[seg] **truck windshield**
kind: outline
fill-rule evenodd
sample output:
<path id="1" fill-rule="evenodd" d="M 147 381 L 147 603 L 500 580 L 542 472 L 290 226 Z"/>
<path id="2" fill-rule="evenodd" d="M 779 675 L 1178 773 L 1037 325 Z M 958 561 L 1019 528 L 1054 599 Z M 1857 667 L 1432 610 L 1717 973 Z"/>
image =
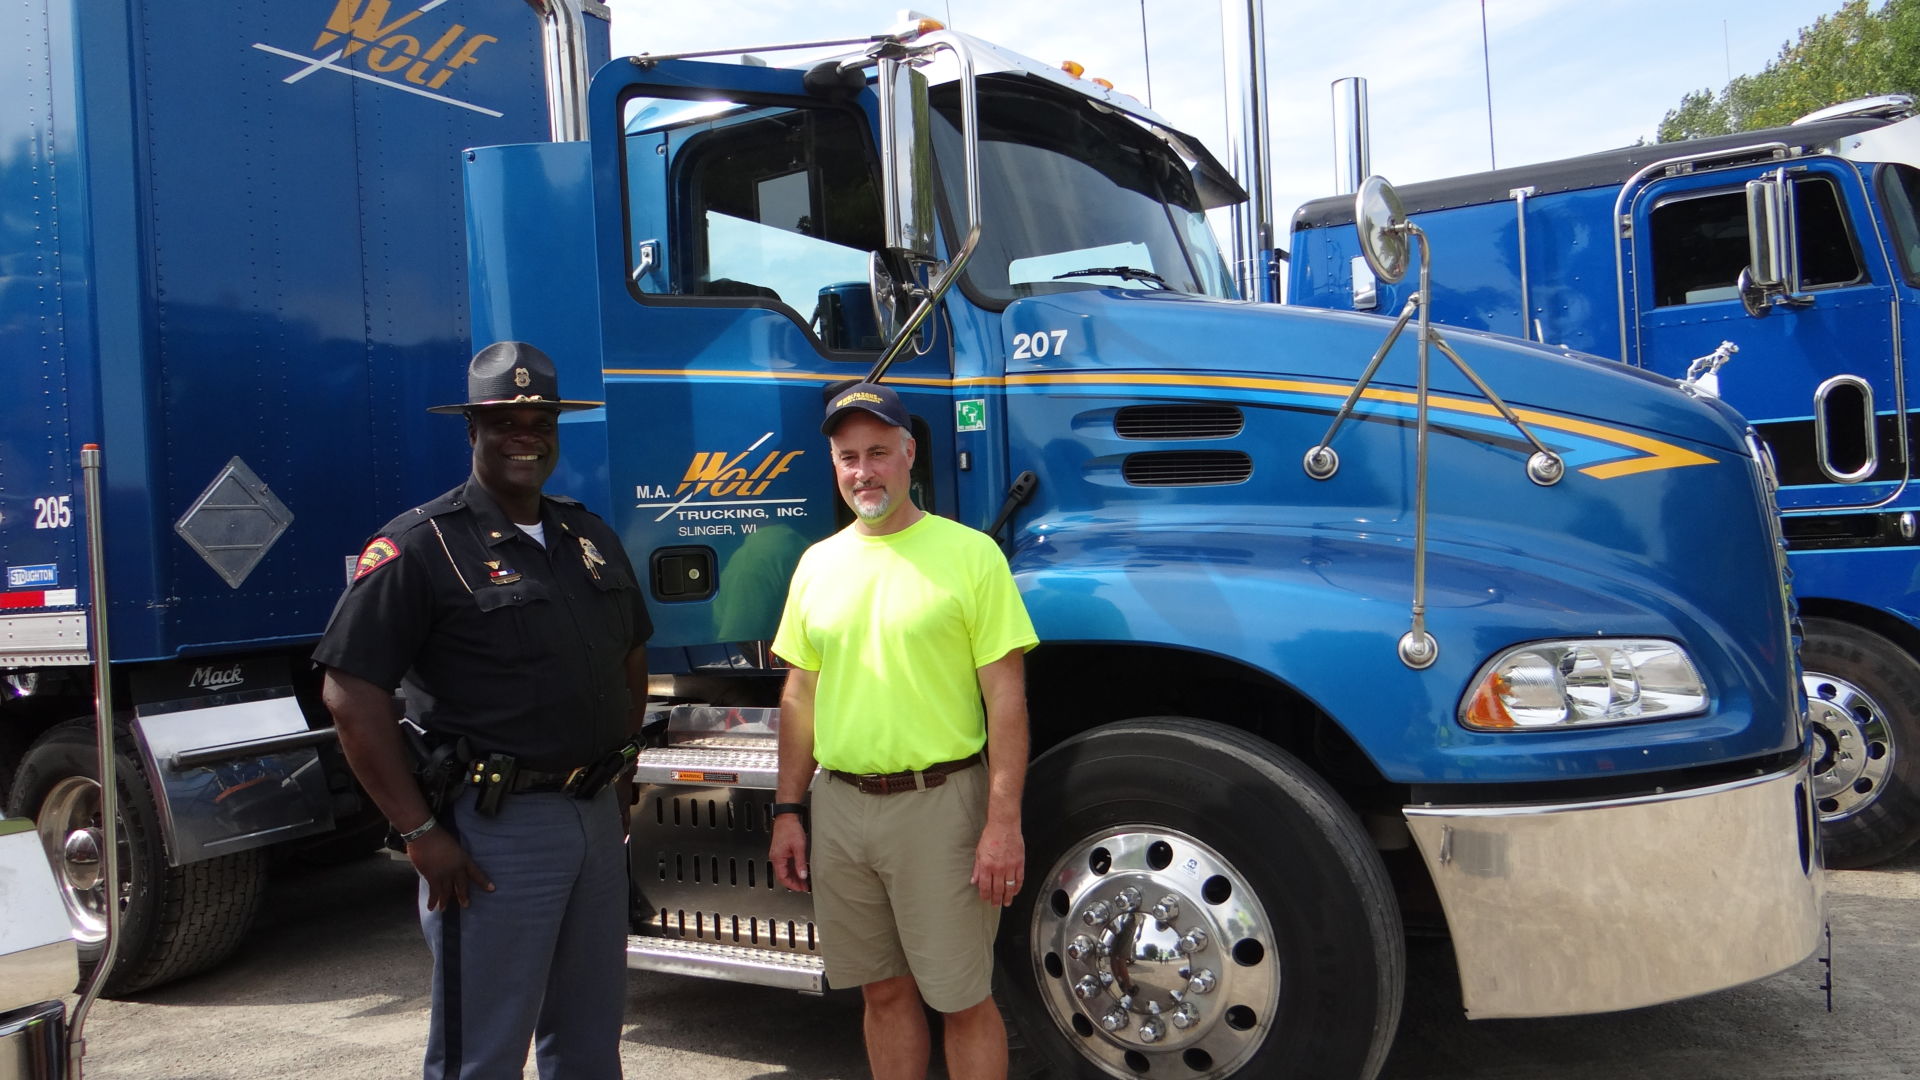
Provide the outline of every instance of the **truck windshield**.
<path id="1" fill-rule="evenodd" d="M 1094 287 L 1157 290 L 1231 297 L 1230 279 L 1186 167 L 1170 149 L 1132 123 L 1077 95 L 1053 92 L 1024 78 L 987 76 L 980 81 L 983 238 L 965 273 L 972 291 L 991 302 Z M 934 147 L 953 222 L 964 223 L 964 179 L 957 90 L 951 85 L 935 89 Z"/>

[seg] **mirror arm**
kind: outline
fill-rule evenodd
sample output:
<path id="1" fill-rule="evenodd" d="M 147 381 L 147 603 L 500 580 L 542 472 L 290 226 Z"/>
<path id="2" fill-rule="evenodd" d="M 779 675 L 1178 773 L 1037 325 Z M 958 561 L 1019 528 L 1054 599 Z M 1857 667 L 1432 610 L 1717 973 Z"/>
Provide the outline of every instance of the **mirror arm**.
<path id="1" fill-rule="evenodd" d="M 920 328 L 964 269 L 976 247 L 980 236 L 980 226 L 976 223 L 970 228 L 961 248 L 952 261 L 943 271 L 931 289 L 926 292 L 866 377 L 866 382 L 879 382 L 904 349 L 916 336 Z"/>

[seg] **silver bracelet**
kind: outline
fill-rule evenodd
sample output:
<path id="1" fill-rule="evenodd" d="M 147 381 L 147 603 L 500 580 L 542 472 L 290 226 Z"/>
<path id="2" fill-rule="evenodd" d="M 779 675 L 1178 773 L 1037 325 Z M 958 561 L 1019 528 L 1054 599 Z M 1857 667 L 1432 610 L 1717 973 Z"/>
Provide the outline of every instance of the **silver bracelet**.
<path id="1" fill-rule="evenodd" d="M 412 830 L 400 834 L 400 838 L 403 844 L 410 844 L 430 832 L 437 827 L 438 823 L 435 817 L 429 816 L 424 823 Z"/>

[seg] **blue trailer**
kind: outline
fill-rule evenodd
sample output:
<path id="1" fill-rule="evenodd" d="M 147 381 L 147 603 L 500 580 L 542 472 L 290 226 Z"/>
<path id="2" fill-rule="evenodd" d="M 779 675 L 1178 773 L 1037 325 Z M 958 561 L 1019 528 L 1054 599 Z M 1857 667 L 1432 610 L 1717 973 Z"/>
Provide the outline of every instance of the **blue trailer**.
<path id="1" fill-rule="evenodd" d="M 481 148 L 467 164 L 476 336 L 530 341 L 571 363 L 564 385 L 608 402 L 562 424 L 573 493 L 608 513 L 644 576 L 657 629 L 652 670 L 672 677 L 667 745 L 641 755 L 631 967 L 818 990 L 823 968 L 807 896 L 775 887 L 767 860 L 780 665 L 766 650 L 799 551 L 846 523 L 817 424 L 828 388 L 867 376 L 895 386 L 913 414 L 919 504 L 1000 537 L 1044 644 L 1027 658 L 1035 749 L 1024 813 L 1030 884 L 1002 920 L 998 993 L 1032 1048 L 1066 1076 L 1371 1077 L 1381 1067 L 1400 1015 L 1406 927 L 1447 929 L 1471 1017 L 1544 1016 L 1624 1009 L 1723 988 L 1780 971 L 1809 955 L 1823 919 L 1806 726 L 1767 456 L 1734 410 L 1645 372 L 1495 335 L 1456 334 L 1457 349 L 1514 410 L 1514 423 L 1452 366 L 1423 379 L 1411 336 L 1387 349 L 1388 319 L 1244 301 L 1204 217 L 1245 194 L 1205 148 L 1130 97 L 959 33 L 919 24 L 853 43 L 843 58 L 789 68 L 687 55 L 616 58 L 578 106 L 585 142 Z M 1703 520 L 1718 539 L 1711 560 L 1696 555 Z"/>
<path id="2" fill-rule="evenodd" d="M 123 993 L 209 967 L 240 942 L 258 905 L 267 846 L 288 843 L 314 858 L 340 849 L 371 850 L 384 828 L 343 767 L 307 659 L 369 528 L 401 507 L 440 491 L 467 467 L 463 432 L 422 417 L 425 406 L 459 399 L 470 342 L 459 151 L 472 145 L 549 137 L 544 36 L 554 33 L 519 0 L 469 0 L 447 5 L 364 0 L 215 4 L 32 0 L 0 11 L 0 207 L 0 562 L 8 575 L 0 599 L 0 780 L 10 813 L 40 823 L 86 963 L 97 959 L 106 913 L 90 724 L 98 661 L 109 662 L 114 713 L 126 727 L 121 777 L 124 936 L 108 989 Z M 78 456 L 85 442 L 105 450 L 106 602 L 89 595 Z M 582 63 L 606 58 L 605 11 L 580 24 Z M 88 630 L 99 613 L 111 626 L 110 657 L 92 656 Z"/>
<path id="3" fill-rule="evenodd" d="M 1678 143 L 1643 146 L 1403 187 L 1406 210 L 1442 254 L 1434 263 L 1432 314 L 1439 322 L 1535 339 L 1679 380 L 1690 374 L 1748 417 L 1776 463 L 1800 625 L 1805 685 L 1816 742 L 1815 791 L 1830 866 L 1867 866 L 1896 855 L 1920 838 L 1920 496 L 1912 486 L 1915 426 L 1905 360 L 1920 325 L 1913 317 L 1920 281 L 1920 123 L 1903 97 L 1836 105 L 1788 127 Z M 1404 301 L 1406 288 L 1373 287 L 1353 241 L 1351 197 L 1315 200 L 1294 217 L 1288 295 L 1293 302 L 1334 309 L 1389 308 Z M 1702 525 L 1685 558 L 1708 573 L 1727 542 L 1705 507 L 1675 508 Z"/>

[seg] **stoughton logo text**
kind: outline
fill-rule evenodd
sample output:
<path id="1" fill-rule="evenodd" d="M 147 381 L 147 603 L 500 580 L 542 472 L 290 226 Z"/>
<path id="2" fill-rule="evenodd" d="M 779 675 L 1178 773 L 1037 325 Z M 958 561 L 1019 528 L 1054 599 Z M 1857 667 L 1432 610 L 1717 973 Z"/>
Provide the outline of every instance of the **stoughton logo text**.
<path id="1" fill-rule="evenodd" d="M 791 473 L 795 461 L 806 451 L 765 448 L 775 433 L 767 432 L 745 450 L 695 451 L 677 484 L 636 485 L 636 509 L 656 511 L 655 523 L 674 517 L 681 537 L 739 535 L 756 531 L 761 523 L 774 518 L 806 517 L 806 498 L 772 496 L 776 479 Z"/>
<path id="2" fill-rule="evenodd" d="M 396 13 L 391 0 L 337 0 L 309 50 L 305 53 L 256 42 L 254 48 L 296 61 L 302 66 L 281 81 L 292 84 L 324 69 L 495 117 L 503 114 L 440 92 L 459 69 L 476 63 L 484 47 L 499 40 L 495 35 L 474 31 L 460 23 L 424 18 L 447 1 L 431 0 L 412 8 L 410 0 Z M 366 71 L 350 62 L 358 55 Z"/>
<path id="3" fill-rule="evenodd" d="M 237 664 L 226 668 L 207 666 L 195 668 L 188 682 L 188 687 L 217 691 L 226 689 L 243 683 L 245 679 L 243 667 Z"/>

